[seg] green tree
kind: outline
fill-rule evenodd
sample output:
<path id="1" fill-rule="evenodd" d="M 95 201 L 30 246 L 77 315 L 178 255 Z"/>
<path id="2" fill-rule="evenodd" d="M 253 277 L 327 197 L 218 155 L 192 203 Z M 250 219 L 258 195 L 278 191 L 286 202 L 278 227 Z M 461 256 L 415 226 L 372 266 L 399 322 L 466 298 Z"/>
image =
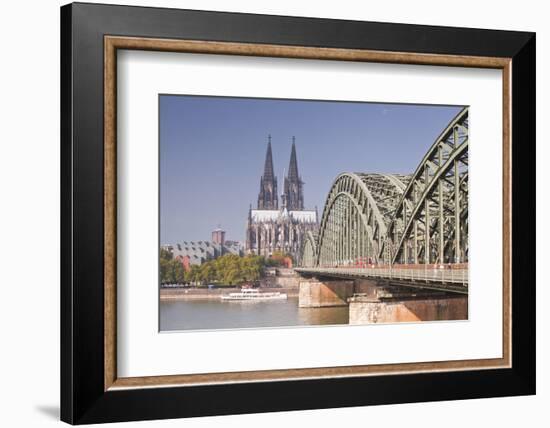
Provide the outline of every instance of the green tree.
<path id="1" fill-rule="evenodd" d="M 266 260 L 262 257 L 254 256 L 248 256 L 241 259 L 241 272 L 243 277 L 245 281 L 255 281 L 260 279 L 263 269 Z"/>
<path id="2" fill-rule="evenodd" d="M 207 282 L 207 283 L 211 282 L 216 279 L 216 270 L 214 264 L 210 261 L 201 265 L 200 270 L 199 277 L 202 282 Z"/>
<path id="3" fill-rule="evenodd" d="M 170 260 L 166 260 L 166 259 L 161 257 L 159 265 L 160 269 L 160 277 L 161 283 L 168 283 L 169 281 L 168 275 Z"/>
<path id="4" fill-rule="evenodd" d="M 178 260 L 173 259 L 171 262 L 172 266 L 172 278 L 174 282 L 175 283 L 179 284 L 183 284 L 185 281 L 185 271 L 182 263 Z"/>
<path id="5" fill-rule="evenodd" d="M 230 267 L 229 269 L 224 272 L 224 275 L 223 282 L 230 285 L 235 285 L 239 283 L 240 277 L 239 275 L 240 273 L 238 269 L 234 267 Z"/>
<path id="6" fill-rule="evenodd" d="M 187 281 L 197 283 L 195 282 L 200 282 L 200 266 L 198 265 L 191 265 L 189 270 L 186 274 Z"/>
<path id="7" fill-rule="evenodd" d="M 189 271 L 185 272 L 182 265 L 178 260 L 174 260 L 169 252 L 171 258 L 168 258 L 166 253 L 161 256 L 160 265 L 161 277 L 163 282 L 175 282 L 179 283 L 184 281 L 196 283 L 218 283 L 232 285 L 236 285 L 248 282 L 257 281 L 262 277 L 264 269 L 268 262 L 264 257 L 260 256 L 249 255 L 244 257 L 232 254 L 227 254 L 216 259 L 207 261 L 201 265 L 192 265 Z"/>
<path id="8" fill-rule="evenodd" d="M 172 259 L 168 260 L 164 258 L 160 258 L 160 273 L 161 283 L 176 283 L 181 284 L 185 282 L 185 272 L 182 263 L 176 259 Z"/>
<path id="9" fill-rule="evenodd" d="M 173 258 L 173 253 L 168 250 L 164 248 L 161 248 L 160 251 L 160 259 L 163 260 L 172 260 Z"/>

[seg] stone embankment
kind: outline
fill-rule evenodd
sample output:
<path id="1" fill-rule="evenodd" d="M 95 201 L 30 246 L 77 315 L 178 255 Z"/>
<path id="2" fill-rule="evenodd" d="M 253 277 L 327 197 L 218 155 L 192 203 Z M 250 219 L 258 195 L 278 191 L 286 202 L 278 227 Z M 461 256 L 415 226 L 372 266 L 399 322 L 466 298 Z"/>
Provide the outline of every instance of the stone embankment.
<path id="1" fill-rule="evenodd" d="M 218 288 L 214 289 L 198 288 L 164 288 L 160 290 L 160 300 L 219 300 L 221 295 L 234 292 L 239 292 L 241 288 Z M 259 287 L 260 292 L 273 292 L 275 291 L 285 293 L 290 297 L 298 297 L 298 288 L 270 287 L 269 288 Z"/>
<path id="2" fill-rule="evenodd" d="M 270 286 L 288 288 L 298 288 L 301 278 L 292 268 L 275 268 L 276 276 L 266 277 L 265 279 L 266 283 L 270 285 Z"/>

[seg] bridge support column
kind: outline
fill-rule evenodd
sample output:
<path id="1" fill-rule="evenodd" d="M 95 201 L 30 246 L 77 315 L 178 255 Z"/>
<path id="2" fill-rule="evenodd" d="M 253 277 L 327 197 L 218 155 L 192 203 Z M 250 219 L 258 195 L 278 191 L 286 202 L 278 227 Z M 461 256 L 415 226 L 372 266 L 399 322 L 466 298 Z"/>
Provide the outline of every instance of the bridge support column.
<path id="1" fill-rule="evenodd" d="M 354 280 L 321 280 L 314 278 L 312 279 L 301 279 L 299 286 L 299 307 L 306 308 L 332 307 L 337 306 L 348 306 L 347 300 L 352 297 L 354 293 Z"/>
<path id="2" fill-rule="evenodd" d="M 356 295 L 349 300 L 349 323 L 355 325 L 375 323 L 389 323 L 446 320 L 468 320 L 468 296 L 456 295 L 435 292 L 406 290 L 393 293 L 382 287 L 377 297 Z"/>

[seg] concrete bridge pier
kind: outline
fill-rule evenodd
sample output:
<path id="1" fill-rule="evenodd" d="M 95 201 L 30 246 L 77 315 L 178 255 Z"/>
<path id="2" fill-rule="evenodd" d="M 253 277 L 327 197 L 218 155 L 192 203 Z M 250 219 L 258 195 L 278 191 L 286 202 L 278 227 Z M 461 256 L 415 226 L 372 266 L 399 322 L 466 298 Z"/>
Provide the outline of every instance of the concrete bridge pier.
<path id="1" fill-rule="evenodd" d="M 446 320 L 468 320 L 468 296 L 427 290 L 407 289 L 395 286 L 382 286 L 372 294 L 357 294 L 349 299 L 349 324 L 358 325 L 376 323 L 389 323 Z"/>
<path id="2" fill-rule="evenodd" d="M 306 279 L 302 278 L 299 283 L 299 307 L 306 308 L 314 308 L 327 307 L 344 306 L 348 306 L 348 299 L 354 295 L 354 280 L 327 280 L 315 278 Z"/>
<path id="3" fill-rule="evenodd" d="M 343 306 L 348 306 L 351 298 L 356 294 L 373 299 L 377 298 L 380 288 L 379 281 L 364 279 L 356 279 L 354 280 L 317 277 L 305 278 L 301 277 L 299 280 L 299 307 L 308 308 Z"/>
<path id="4" fill-rule="evenodd" d="M 415 322 L 422 321 L 451 320 L 468 320 L 468 296 L 455 293 L 402 286 L 386 281 L 363 279 L 352 280 L 317 277 L 299 279 L 299 308 L 316 308 L 342 306 L 349 306 L 349 324 L 358 325 L 377 323 Z"/>

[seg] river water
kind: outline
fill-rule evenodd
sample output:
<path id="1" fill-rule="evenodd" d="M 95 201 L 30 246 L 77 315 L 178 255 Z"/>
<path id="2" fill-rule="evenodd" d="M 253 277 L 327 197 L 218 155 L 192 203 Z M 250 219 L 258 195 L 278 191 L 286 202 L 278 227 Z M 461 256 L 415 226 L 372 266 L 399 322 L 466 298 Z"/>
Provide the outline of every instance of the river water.
<path id="1" fill-rule="evenodd" d="M 348 307 L 313 308 L 298 308 L 298 297 L 290 297 L 286 300 L 255 302 L 248 301 L 242 302 L 224 302 L 217 300 L 164 300 L 160 302 L 160 331 L 211 329 L 225 329 L 271 327 L 341 324 L 349 324 L 349 318 Z"/>

